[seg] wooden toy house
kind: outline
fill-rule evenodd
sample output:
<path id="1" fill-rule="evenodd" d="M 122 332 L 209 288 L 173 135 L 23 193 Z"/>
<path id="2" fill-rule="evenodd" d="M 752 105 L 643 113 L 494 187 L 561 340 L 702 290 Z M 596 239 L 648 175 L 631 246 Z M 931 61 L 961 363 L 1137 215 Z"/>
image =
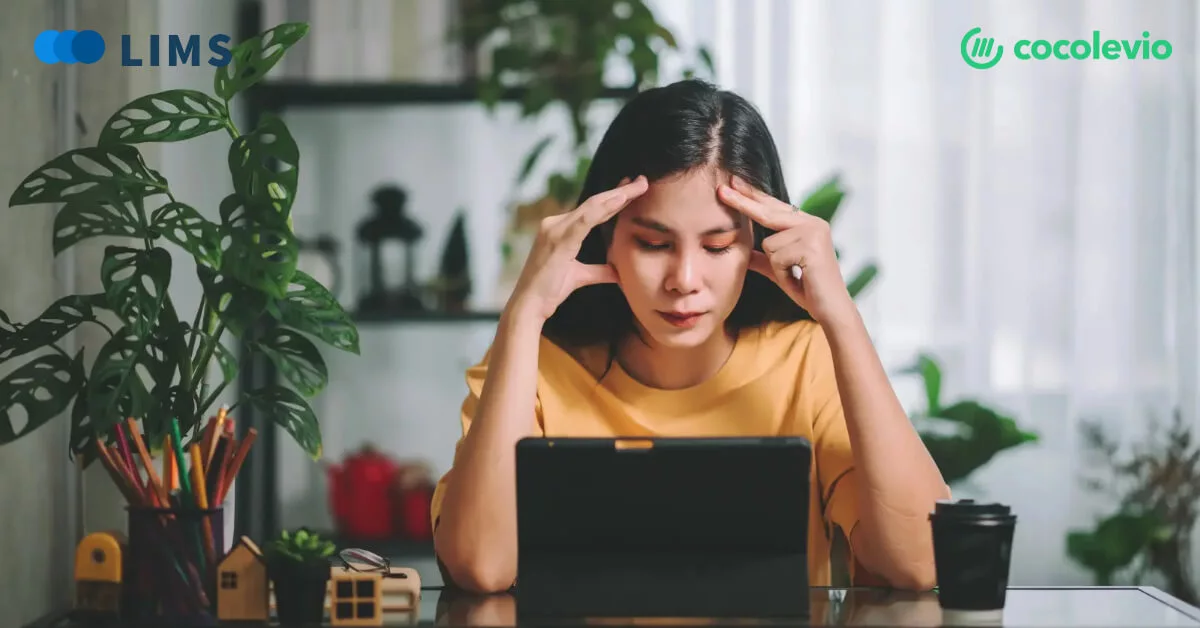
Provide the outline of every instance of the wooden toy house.
<path id="1" fill-rule="evenodd" d="M 332 572 L 329 603 L 330 615 L 330 624 L 334 626 L 383 626 L 382 594 L 382 574 L 378 572 L 361 572 L 349 570 L 341 570 Z"/>
<path id="2" fill-rule="evenodd" d="M 88 614 L 120 615 L 123 585 L 125 540 L 119 532 L 96 532 L 86 535 L 77 545 L 74 568 L 75 588 L 75 610 Z"/>
<path id="3" fill-rule="evenodd" d="M 257 621 L 266 622 L 269 618 L 269 581 L 265 560 L 259 547 L 248 537 L 243 535 L 219 563 L 217 571 L 217 618 L 223 621 Z"/>
<path id="4" fill-rule="evenodd" d="M 384 614 L 415 611 L 420 601 L 421 582 L 419 573 L 414 569 L 405 567 L 391 566 L 388 575 L 381 574 L 382 579 L 380 584 L 381 598 L 381 609 Z M 331 569 L 331 581 L 336 580 L 338 575 L 353 572 L 344 567 L 333 565 Z M 333 612 L 327 602 L 327 611 Z"/>

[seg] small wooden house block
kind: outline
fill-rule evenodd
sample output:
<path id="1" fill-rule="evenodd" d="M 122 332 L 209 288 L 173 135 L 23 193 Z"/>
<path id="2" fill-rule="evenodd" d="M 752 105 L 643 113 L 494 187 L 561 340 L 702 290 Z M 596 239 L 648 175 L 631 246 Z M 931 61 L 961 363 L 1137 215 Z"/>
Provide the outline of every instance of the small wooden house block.
<path id="1" fill-rule="evenodd" d="M 381 608 L 384 613 L 403 612 L 416 610 L 420 599 L 421 582 L 419 573 L 415 569 L 396 566 L 391 566 L 389 574 L 382 574 L 381 591 Z M 333 565 L 331 569 L 331 581 L 339 575 L 351 571 L 344 567 Z"/>
<path id="2" fill-rule="evenodd" d="M 76 583 L 76 594 L 75 607 L 78 611 L 89 613 L 119 615 L 122 590 L 125 542 L 120 532 L 95 532 L 84 537 L 78 544 L 75 558 L 74 575 Z"/>
<path id="3" fill-rule="evenodd" d="M 243 535 L 219 563 L 217 571 L 217 616 L 220 621 L 257 621 L 264 622 L 269 619 L 268 592 L 269 581 L 265 562 L 262 552 L 254 542 Z"/>
<path id="4" fill-rule="evenodd" d="M 382 591 L 382 574 L 378 572 L 361 572 L 346 570 L 332 573 L 330 592 L 330 625 L 335 626 L 383 626 Z"/>

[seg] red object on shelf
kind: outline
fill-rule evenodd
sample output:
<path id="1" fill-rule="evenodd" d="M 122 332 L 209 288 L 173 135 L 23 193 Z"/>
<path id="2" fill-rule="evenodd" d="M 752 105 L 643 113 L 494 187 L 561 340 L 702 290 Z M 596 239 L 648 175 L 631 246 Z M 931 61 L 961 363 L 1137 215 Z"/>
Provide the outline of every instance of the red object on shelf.
<path id="1" fill-rule="evenodd" d="M 393 538 L 395 529 L 391 496 L 392 486 L 398 467 L 394 461 L 365 445 L 359 452 L 346 458 L 341 465 L 330 465 L 328 471 L 330 486 L 330 498 L 335 522 L 339 535 L 356 539 L 371 540 Z"/>
<path id="2" fill-rule="evenodd" d="M 410 464 L 399 467 L 394 477 L 393 505 L 396 534 L 401 538 L 416 541 L 425 541 L 432 540 L 433 534 L 431 518 L 431 502 L 434 486 L 428 468 L 421 464 Z"/>

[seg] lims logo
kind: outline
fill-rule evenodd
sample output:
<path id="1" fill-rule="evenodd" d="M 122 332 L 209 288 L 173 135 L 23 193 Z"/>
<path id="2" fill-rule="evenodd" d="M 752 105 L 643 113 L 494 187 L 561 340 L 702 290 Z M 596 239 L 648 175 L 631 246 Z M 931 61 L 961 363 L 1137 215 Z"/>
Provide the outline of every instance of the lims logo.
<path id="1" fill-rule="evenodd" d="M 34 40 L 34 52 L 39 60 L 48 64 L 62 63 L 71 64 L 77 63 L 92 64 L 100 60 L 106 51 L 106 43 L 100 34 L 92 30 L 75 31 L 71 30 L 62 31 L 46 30 L 39 34 Z M 131 36 L 126 34 L 121 36 L 121 65 L 134 67 L 146 65 L 153 67 L 186 65 L 199 66 L 201 61 L 201 36 L 197 34 L 184 36 L 172 34 L 166 36 L 166 63 L 162 62 L 162 37 L 157 34 L 149 35 L 146 50 L 135 53 Z M 208 38 L 207 43 L 211 56 L 206 60 L 209 65 L 217 67 L 228 65 L 232 59 L 231 36 L 224 34 L 216 34 Z"/>
<path id="2" fill-rule="evenodd" d="M 63 31 L 47 30 L 42 32 L 34 39 L 34 53 L 41 62 L 49 64 L 61 63 L 72 64 L 76 63 L 91 64 L 97 62 L 104 54 L 106 47 L 103 37 L 94 30 L 75 31 L 71 30 Z"/>
<path id="3" fill-rule="evenodd" d="M 1090 40 L 1077 39 L 1073 40 L 1061 39 L 1053 42 L 1043 39 L 1034 40 L 1022 39 L 1015 42 L 1012 47 L 1012 56 L 1019 60 L 1045 60 L 1051 57 L 1062 60 L 1125 60 L 1148 59 L 1165 60 L 1172 55 L 1172 45 L 1166 40 L 1151 40 L 1149 31 L 1142 32 L 1142 39 L 1128 40 L 1102 39 L 1099 31 L 1094 31 Z M 961 40 L 960 50 L 963 60 L 971 67 L 977 69 L 987 69 L 996 65 L 1003 56 L 1004 46 L 995 42 L 994 38 L 981 35 L 982 29 L 977 27 L 968 31 Z"/>

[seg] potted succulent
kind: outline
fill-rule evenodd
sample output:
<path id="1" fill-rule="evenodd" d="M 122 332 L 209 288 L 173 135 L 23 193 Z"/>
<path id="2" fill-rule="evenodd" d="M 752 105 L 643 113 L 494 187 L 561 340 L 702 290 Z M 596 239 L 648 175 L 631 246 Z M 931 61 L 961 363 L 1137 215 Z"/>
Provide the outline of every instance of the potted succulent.
<path id="1" fill-rule="evenodd" d="M 0 417 L 21 406 L 27 418 L 19 429 L 0 421 L 0 446 L 26 435 L 70 409 L 70 454 L 94 460 L 96 438 L 113 445 L 117 425 L 131 416 L 140 421 L 147 444 L 160 446 L 175 420 L 185 440 L 194 441 L 204 418 L 236 375 L 239 363 L 225 338 L 227 332 L 249 351 L 270 358 L 287 381 L 241 392 L 230 414 L 242 403 L 251 404 L 284 428 L 313 459 L 323 450 L 317 419 L 307 401 L 327 384 L 327 367 L 314 340 L 357 355 L 359 335 L 350 317 L 327 288 L 297 268 L 298 250 L 290 215 L 298 184 L 299 150 L 282 118 L 266 115 L 251 129 L 239 129 L 230 110 L 230 101 L 263 77 L 310 28 L 304 23 L 284 23 L 236 45 L 230 63 L 216 70 L 212 94 L 182 88 L 140 96 L 115 112 L 102 127 L 96 144 L 71 150 L 34 169 L 13 191 L 9 206 L 59 207 L 52 230 L 55 255 L 87 239 L 109 238 L 99 270 L 103 291 L 65 296 L 50 305 L 34 320 L 19 323 L 0 311 L 0 365 L 9 376 L 0 380 Z M 210 220 L 173 193 L 166 179 L 144 162 L 138 144 L 185 141 L 211 133 L 227 133 L 231 139 L 228 157 L 231 191 L 218 208 L 219 220 Z M 170 283 L 174 261 L 170 247 L 182 249 L 194 263 L 203 296 L 194 315 L 177 310 Z M 60 339 L 86 323 L 97 325 L 109 335 L 86 368 L 82 349 L 71 354 L 59 346 Z M 208 374 L 214 362 L 221 370 L 215 382 Z"/>
<path id="2" fill-rule="evenodd" d="M 333 543 L 302 527 L 294 532 L 284 531 L 263 550 L 269 578 L 274 584 L 277 617 L 281 625 L 306 625 L 321 624 L 324 618 L 328 585 L 331 575 L 331 558 L 337 549 Z"/>

